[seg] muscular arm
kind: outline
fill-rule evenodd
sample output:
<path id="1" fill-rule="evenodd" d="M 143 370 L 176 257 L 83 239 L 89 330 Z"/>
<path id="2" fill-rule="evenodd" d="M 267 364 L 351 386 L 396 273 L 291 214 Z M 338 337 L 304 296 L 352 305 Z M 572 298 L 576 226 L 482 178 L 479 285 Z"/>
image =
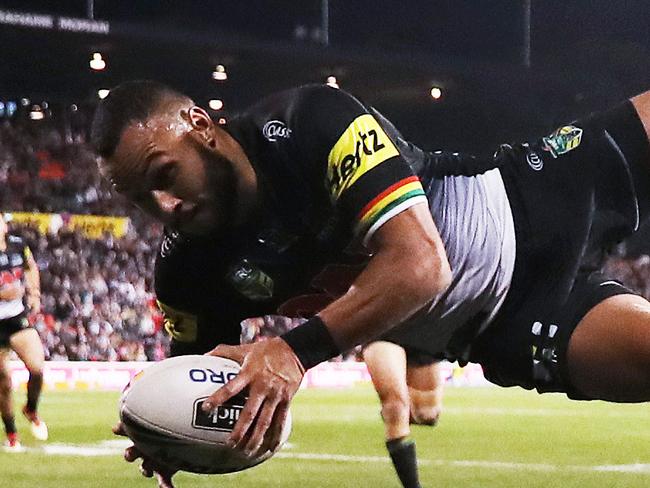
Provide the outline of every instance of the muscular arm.
<path id="1" fill-rule="evenodd" d="M 441 239 L 426 204 L 420 202 L 389 220 L 374 235 L 371 242 L 373 257 L 366 269 L 359 275 L 346 294 L 321 311 L 319 315 L 323 319 L 340 350 L 345 350 L 374 338 L 405 320 L 420 309 L 448 287 L 451 280 L 451 271 Z"/>

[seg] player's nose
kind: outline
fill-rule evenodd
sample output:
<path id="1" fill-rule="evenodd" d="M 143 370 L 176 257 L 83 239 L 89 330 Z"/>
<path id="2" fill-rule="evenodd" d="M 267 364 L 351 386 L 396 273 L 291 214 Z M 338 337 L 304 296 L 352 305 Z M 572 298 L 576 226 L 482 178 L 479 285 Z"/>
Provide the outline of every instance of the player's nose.
<path id="1" fill-rule="evenodd" d="M 182 204 L 182 200 L 178 198 L 170 193 L 166 191 L 160 190 L 152 190 L 152 196 L 155 202 L 159 209 L 164 215 L 171 216 L 174 212 L 177 207 Z"/>

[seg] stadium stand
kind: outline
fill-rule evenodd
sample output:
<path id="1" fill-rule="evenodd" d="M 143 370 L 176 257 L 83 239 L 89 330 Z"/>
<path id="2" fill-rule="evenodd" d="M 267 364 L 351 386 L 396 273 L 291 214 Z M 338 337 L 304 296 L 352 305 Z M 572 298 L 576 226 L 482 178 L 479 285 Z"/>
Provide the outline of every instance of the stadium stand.
<path id="1" fill-rule="evenodd" d="M 130 209 L 102 183 L 95 164 L 95 156 L 89 148 L 83 131 L 60 130 L 54 125 L 4 121 L 0 128 L 0 210 L 10 216 L 17 212 L 33 217 L 22 223 L 17 219 L 10 223 L 11 231 L 25 238 L 36 257 L 42 279 L 42 312 L 29 318 L 40 333 L 48 360 L 157 360 L 166 356 L 168 343 L 152 291 L 153 264 L 161 230 L 159 225 L 143 221 L 138 215 L 130 215 Z M 124 237 L 105 232 L 99 236 L 89 237 L 86 228 L 62 225 L 76 214 L 130 217 Z M 34 223 L 44 218 L 42 213 L 60 217 L 57 224 L 39 228 Z"/>

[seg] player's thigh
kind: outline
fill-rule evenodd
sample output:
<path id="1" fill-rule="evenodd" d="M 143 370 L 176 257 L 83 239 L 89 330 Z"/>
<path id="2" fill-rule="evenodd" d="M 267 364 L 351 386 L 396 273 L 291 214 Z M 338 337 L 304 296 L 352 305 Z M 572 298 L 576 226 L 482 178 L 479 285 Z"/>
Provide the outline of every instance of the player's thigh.
<path id="1" fill-rule="evenodd" d="M 27 328 L 14 333 L 10 338 L 10 346 L 24 363 L 28 370 L 33 371 L 42 371 L 44 360 L 44 353 L 41 341 L 37 331 L 32 328 Z"/>
<path id="2" fill-rule="evenodd" d="M 570 339 L 567 352 L 567 364 L 570 381 L 577 390 L 591 398 L 615 401 L 650 401 L 650 302 L 639 296 L 631 294 L 619 294 L 605 299 L 590 309 L 578 324 Z"/>
<path id="3" fill-rule="evenodd" d="M 405 400 L 408 396 L 408 392 L 406 380 L 406 374 L 407 366 L 406 353 L 402 347 L 393 343 L 385 341 L 376 341 L 365 346 L 363 350 L 363 357 L 371 377 L 374 386 L 382 401 L 392 397 L 400 397 Z"/>

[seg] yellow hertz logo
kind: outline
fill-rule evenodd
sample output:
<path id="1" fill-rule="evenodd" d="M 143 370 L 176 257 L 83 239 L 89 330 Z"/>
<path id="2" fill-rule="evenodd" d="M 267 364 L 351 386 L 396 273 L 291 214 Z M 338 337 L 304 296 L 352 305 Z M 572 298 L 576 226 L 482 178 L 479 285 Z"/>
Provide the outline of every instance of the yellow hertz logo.
<path id="1" fill-rule="evenodd" d="M 167 333 L 174 339 L 180 342 L 195 342 L 197 338 L 197 317 L 192 314 L 175 309 L 157 300 L 158 306 L 163 313 L 164 317 L 164 327 Z"/>
<path id="2" fill-rule="evenodd" d="M 364 174 L 381 163 L 399 154 L 396 148 L 373 116 L 369 114 L 365 114 L 356 118 L 347 128 L 329 153 L 328 159 L 327 182 L 331 195 L 335 201 Z"/>

